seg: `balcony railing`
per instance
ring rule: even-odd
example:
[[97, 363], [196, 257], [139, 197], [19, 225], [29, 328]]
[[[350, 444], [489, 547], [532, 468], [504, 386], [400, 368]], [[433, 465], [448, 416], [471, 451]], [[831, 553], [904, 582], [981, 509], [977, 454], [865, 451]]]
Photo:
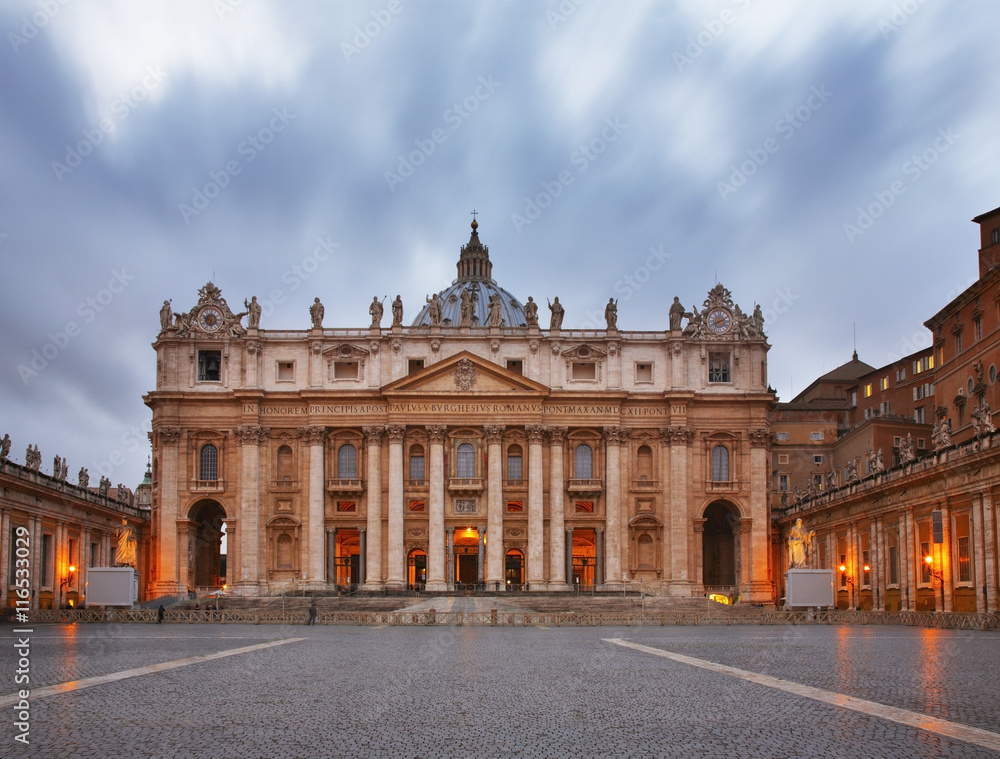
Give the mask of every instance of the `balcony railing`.
[[225, 490], [224, 482], [221, 478], [217, 480], [190, 480], [190, 489], [195, 491], [206, 492], [221, 492]]
[[448, 485], [450, 491], [455, 492], [481, 492], [483, 488], [483, 478], [454, 478], [449, 478]]
[[327, 481], [327, 491], [333, 493], [359, 493], [364, 490], [362, 479], [350, 479], [340, 478], [338, 479], [331, 479]]
[[519, 478], [514, 479], [507, 479], [505, 482], [505, 486], [509, 488], [522, 488], [526, 487], [526, 480]]
[[632, 488], [639, 490], [656, 490], [660, 488], [660, 483], [658, 480], [642, 479], [637, 479], [632, 481]]
[[299, 490], [299, 480], [283, 479], [281, 480], [274, 480], [270, 481], [270, 488], [273, 490], [279, 490], [289, 492]]
[[567, 490], [571, 493], [596, 493], [603, 492], [603, 480], [599, 479], [570, 479], [567, 483]]

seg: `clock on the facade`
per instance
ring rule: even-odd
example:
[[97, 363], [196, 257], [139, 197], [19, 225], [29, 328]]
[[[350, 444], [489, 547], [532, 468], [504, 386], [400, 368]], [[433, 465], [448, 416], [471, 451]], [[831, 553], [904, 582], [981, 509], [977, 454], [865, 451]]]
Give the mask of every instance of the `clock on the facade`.
[[708, 316], [708, 325], [711, 330], [718, 334], [724, 333], [730, 329], [732, 323], [732, 319], [730, 313], [723, 309], [714, 309]]
[[215, 331], [222, 325], [222, 315], [219, 310], [213, 307], [203, 308], [199, 315], [199, 322], [202, 328], [207, 331]]

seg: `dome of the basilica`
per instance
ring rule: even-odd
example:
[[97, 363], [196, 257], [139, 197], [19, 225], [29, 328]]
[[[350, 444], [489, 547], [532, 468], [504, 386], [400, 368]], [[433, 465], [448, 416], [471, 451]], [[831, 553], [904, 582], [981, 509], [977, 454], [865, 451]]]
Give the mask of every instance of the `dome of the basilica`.
[[[498, 296], [504, 327], [519, 327], [527, 325], [523, 304], [519, 300], [499, 285], [492, 277], [492, 264], [489, 259], [488, 248], [480, 242], [477, 230], [479, 224], [473, 220], [471, 237], [468, 243], [461, 248], [460, 257], [457, 265], [458, 275], [451, 285], [437, 294], [441, 309], [441, 326], [459, 326], [463, 324], [463, 299], [468, 301], [468, 326], [486, 326], [488, 322], [489, 304], [493, 296]], [[426, 303], [412, 322], [412, 326], [431, 326], [430, 304]]]

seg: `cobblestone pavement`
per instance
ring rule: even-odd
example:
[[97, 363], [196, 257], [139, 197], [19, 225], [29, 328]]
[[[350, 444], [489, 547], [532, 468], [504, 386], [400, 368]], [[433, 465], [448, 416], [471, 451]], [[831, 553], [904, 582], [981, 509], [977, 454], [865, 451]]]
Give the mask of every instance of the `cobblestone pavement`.
[[[12, 708], [8, 706], [2, 757], [442, 757], [801, 757], [1000, 757], [982, 747], [605, 642], [616, 638], [907, 709], [1000, 733], [1000, 634], [906, 628], [818, 627], [556, 628], [150, 625], [37, 625], [31, 637], [31, 688], [300, 636], [304, 640], [31, 700], [29, 746], [13, 741]], [[13, 694], [14, 659], [0, 656], [9, 664], [0, 695]], [[6, 651], [13, 649], [11, 628], [0, 627]]]

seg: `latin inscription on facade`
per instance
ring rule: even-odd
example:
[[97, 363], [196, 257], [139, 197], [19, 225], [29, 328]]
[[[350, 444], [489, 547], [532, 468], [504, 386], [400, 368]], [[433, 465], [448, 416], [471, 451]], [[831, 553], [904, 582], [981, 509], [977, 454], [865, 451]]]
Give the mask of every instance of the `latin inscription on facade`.
[[341, 404], [312, 404], [308, 406], [260, 406], [250, 403], [243, 404], [242, 413], [266, 416], [355, 415], [398, 413], [439, 413], [496, 414], [517, 413], [551, 415], [612, 415], [665, 417], [671, 414], [686, 414], [685, 406], [672, 405], [670, 413], [665, 407], [622, 407], [618, 405], [546, 405], [539, 403], [444, 403]]

